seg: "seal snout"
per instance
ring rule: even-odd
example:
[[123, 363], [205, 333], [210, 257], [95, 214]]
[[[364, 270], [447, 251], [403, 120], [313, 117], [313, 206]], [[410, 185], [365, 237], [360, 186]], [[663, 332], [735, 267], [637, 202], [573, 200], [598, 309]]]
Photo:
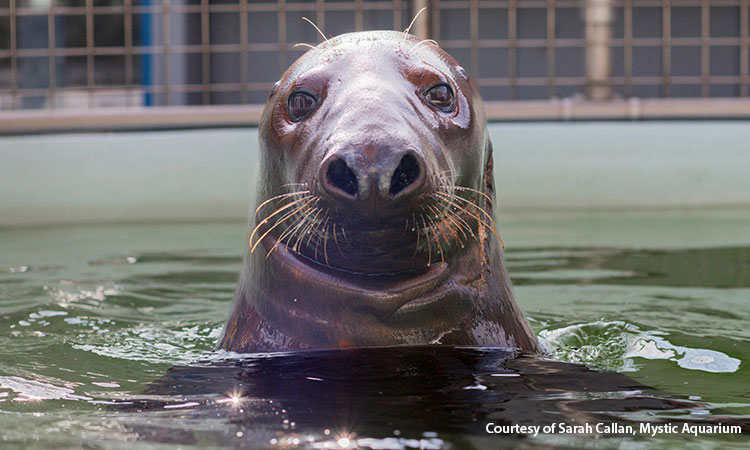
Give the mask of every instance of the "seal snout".
[[401, 151], [383, 151], [376, 155], [371, 151], [337, 153], [328, 158], [322, 165], [319, 178], [321, 188], [332, 200], [354, 203], [364, 202], [369, 204], [383, 206], [417, 196], [427, 188], [427, 179], [424, 159], [415, 151], [408, 149]]

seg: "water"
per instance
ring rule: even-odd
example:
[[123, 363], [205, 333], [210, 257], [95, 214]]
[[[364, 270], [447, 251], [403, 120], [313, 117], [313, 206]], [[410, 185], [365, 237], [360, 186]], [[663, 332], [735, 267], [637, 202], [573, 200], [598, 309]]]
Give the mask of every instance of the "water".
[[699, 448], [732, 445], [746, 449], [748, 435], [660, 434], [652, 438], [639, 434], [605, 434], [595, 441], [584, 434], [497, 435], [485, 433], [486, 423], [535, 425], [554, 421], [628, 424], [644, 420], [723, 423], [750, 425], [750, 210], [714, 210], [696, 211], [504, 214], [500, 223], [509, 267], [521, 304], [552, 359], [581, 363], [591, 368], [513, 354], [507, 350], [427, 347], [243, 356], [212, 351], [227, 314], [240, 267], [246, 231], [245, 223], [203, 223], [80, 226], [0, 229], [0, 445], [132, 447], [134, 441], [145, 446], [315, 447], [338, 448], [345, 444], [369, 448], [496, 448], [500, 446], [535, 444], [608, 447], [659, 447], [675, 445]]

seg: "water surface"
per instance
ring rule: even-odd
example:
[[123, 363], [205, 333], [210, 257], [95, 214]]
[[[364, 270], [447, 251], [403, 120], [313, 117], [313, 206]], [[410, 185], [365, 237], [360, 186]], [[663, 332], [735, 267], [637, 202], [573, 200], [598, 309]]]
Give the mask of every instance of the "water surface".
[[267, 447], [300, 445], [327, 449], [356, 444], [364, 448], [496, 448], [502, 445], [532, 443], [578, 446], [688, 446], [747, 445], [747, 435], [605, 435], [593, 442], [583, 434], [525, 435], [488, 435], [486, 423], [547, 423], [557, 417], [596, 422], [669, 421], [750, 424], [750, 210], [719, 210], [685, 211], [531, 214], [504, 214], [500, 223], [509, 268], [521, 304], [552, 359], [584, 364], [590, 368], [514, 354], [506, 349], [454, 348], [377, 349], [364, 351], [239, 356], [212, 351], [227, 314], [239, 270], [246, 233], [245, 223], [206, 223], [107, 225], [0, 229], [0, 443], [35, 447], [68, 446], [130, 447], [134, 441], [144, 445]]

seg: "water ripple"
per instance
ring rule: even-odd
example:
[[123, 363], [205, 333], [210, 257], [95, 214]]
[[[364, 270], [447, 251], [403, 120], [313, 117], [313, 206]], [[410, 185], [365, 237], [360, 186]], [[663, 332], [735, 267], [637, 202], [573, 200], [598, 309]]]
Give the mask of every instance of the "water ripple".
[[612, 370], [625, 371], [637, 371], [634, 357], [655, 360], [662, 359], [676, 362], [681, 368], [717, 373], [733, 373], [739, 369], [741, 361], [716, 350], [680, 346], [670, 343], [667, 339], [668, 333], [661, 331], [642, 331], [636, 325], [621, 321], [599, 321], [590, 323], [576, 324], [560, 328], [542, 330], [539, 334], [542, 345], [546, 351], [564, 360]]

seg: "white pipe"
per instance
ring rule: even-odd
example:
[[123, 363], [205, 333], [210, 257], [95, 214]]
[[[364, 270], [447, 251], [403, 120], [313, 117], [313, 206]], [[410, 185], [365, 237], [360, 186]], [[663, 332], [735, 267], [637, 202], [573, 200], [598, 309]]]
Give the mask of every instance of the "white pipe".
[[586, 89], [587, 97], [592, 100], [606, 100], [613, 97], [613, 89], [611, 83], [612, 66], [611, 47], [613, 20], [613, 0], [587, 0], [585, 14], [586, 48], [586, 76], [587, 82]]

